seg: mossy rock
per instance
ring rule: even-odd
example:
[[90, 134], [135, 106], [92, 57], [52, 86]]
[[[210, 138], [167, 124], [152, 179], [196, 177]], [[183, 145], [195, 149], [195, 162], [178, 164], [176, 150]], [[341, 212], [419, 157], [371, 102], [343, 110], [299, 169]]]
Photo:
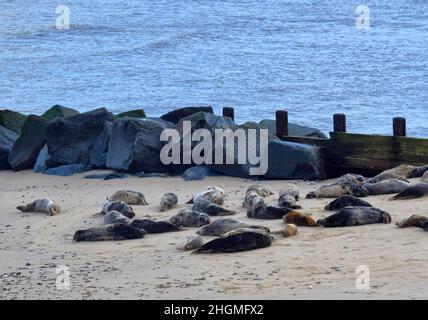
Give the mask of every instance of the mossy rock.
[[14, 132], [19, 135], [22, 127], [27, 117], [27, 116], [18, 112], [13, 111], [9, 110], [0, 110], [0, 125]]
[[80, 113], [77, 110], [59, 105], [55, 105], [48, 110], [43, 114], [40, 116], [44, 119], [48, 121], [58, 117], [66, 117], [76, 115]]
[[143, 109], [137, 109], [135, 110], [127, 111], [116, 115], [116, 118], [128, 117], [135, 118], [146, 118], [146, 115]]

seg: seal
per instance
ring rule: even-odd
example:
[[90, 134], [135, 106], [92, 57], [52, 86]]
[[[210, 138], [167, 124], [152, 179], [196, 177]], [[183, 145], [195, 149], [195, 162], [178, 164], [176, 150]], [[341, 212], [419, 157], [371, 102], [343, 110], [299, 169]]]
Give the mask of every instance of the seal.
[[428, 183], [428, 170], [427, 173], [426, 171], [422, 177], [421, 176], [421, 181], [419, 182], [423, 182]]
[[146, 201], [144, 196], [142, 193], [129, 190], [121, 190], [116, 192], [106, 200], [110, 202], [116, 201], [120, 201], [124, 202], [129, 205], [148, 205], [147, 201]]
[[258, 195], [264, 198], [274, 194], [273, 192], [266, 187], [262, 185], [258, 184], [256, 184], [248, 187], [246, 193], [248, 193], [252, 191], [256, 192]]
[[132, 220], [131, 226], [141, 229], [144, 229], [145, 232], [149, 234], [153, 234], [171, 232], [178, 231], [181, 229], [180, 228], [173, 224], [167, 221], [155, 221], [148, 219], [137, 219], [133, 221]]
[[384, 180], [379, 182], [373, 183], [366, 183], [362, 186], [368, 190], [370, 195], [379, 195], [388, 194], [399, 193], [411, 185], [407, 182], [401, 180], [395, 179], [387, 179], [389, 180]]
[[286, 224], [282, 230], [281, 232], [284, 237], [290, 237], [296, 235], [298, 233], [298, 229], [296, 225], [294, 224]]
[[56, 203], [49, 199], [38, 199], [26, 205], [17, 206], [16, 209], [23, 212], [39, 212], [46, 213], [52, 216], [59, 214], [61, 210], [60, 206], [56, 204]]
[[319, 225], [313, 217], [313, 216], [296, 211], [291, 211], [284, 216], [283, 219], [284, 224], [293, 224], [297, 226], [307, 226], [312, 227], [319, 226]]
[[177, 205], [178, 201], [178, 197], [176, 194], [172, 193], [167, 193], [163, 195], [160, 202], [160, 211], [165, 211], [169, 210], [173, 208]]
[[196, 233], [202, 236], [219, 236], [223, 234], [239, 228], [243, 228], [260, 229], [270, 233], [270, 230], [267, 228], [262, 226], [252, 225], [238, 221], [234, 219], [228, 218], [222, 218], [200, 228]]
[[185, 208], [183, 209], [182, 209], [176, 214], [169, 219], [169, 222], [174, 225], [178, 227], [201, 227], [205, 225], [210, 223], [210, 217], [208, 214], [200, 212], [195, 211], [190, 208]]
[[366, 201], [356, 197], [348, 195], [344, 195], [332, 201], [328, 204], [325, 206], [325, 210], [332, 211], [337, 211], [345, 207], [352, 206], [359, 206], [372, 207], [372, 205]]
[[177, 247], [178, 250], [182, 250], [187, 251], [196, 249], [200, 247], [204, 244], [204, 241], [202, 237], [198, 235], [194, 235], [187, 237], [187, 238], [186, 242], [182, 244]]
[[100, 227], [96, 227], [83, 230], [79, 230], [74, 233], [73, 241], [77, 242], [84, 241], [108, 241], [112, 240], [116, 241], [121, 240], [138, 239], [143, 238], [145, 234], [144, 230], [136, 228], [126, 224], [119, 223], [115, 224], [107, 225]]
[[199, 199], [193, 204], [192, 208], [194, 211], [201, 212], [205, 213], [211, 216], [218, 216], [235, 215], [236, 211], [229, 210], [211, 202], [211, 201], [201, 198], [203, 199]]
[[428, 165], [426, 165], [422, 166], [414, 167], [414, 168], [410, 170], [409, 175], [408, 173], [407, 178], [415, 178], [422, 177], [428, 170]]
[[131, 220], [119, 212], [114, 210], [110, 210], [112, 211], [108, 211], [104, 216], [104, 224], [112, 224], [119, 223], [130, 224]]
[[351, 174], [347, 174], [338, 178], [335, 183], [330, 184], [321, 186], [316, 190], [308, 193], [306, 197], [307, 199], [316, 198], [337, 198], [344, 195], [353, 195], [357, 197], [364, 197], [369, 194], [368, 190], [362, 186], [362, 185], [365, 180], [364, 176], [359, 175]]
[[412, 227], [412, 226], [422, 228], [426, 231], [428, 231], [428, 217], [423, 216], [419, 215], [411, 215], [406, 218], [396, 223], [396, 224], [399, 228], [403, 228]]
[[387, 180], [393, 179], [400, 180], [406, 182], [410, 182], [406, 178], [401, 176], [394, 173], [388, 172], [384, 172], [374, 177], [367, 180], [366, 183], [376, 183]]
[[411, 165], [405, 164], [401, 164], [403, 165], [400, 165], [391, 169], [386, 170], [382, 172], [376, 176], [371, 179], [370, 180], [378, 178], [389, 174], [396, 175], [401, 177], [406, 178], [408, 177], [410, 173], [415, 167]]
[[248, 218], [257, 219], [270, 219], [268, 220], [277, 219], [281, 219], [287, 214], [292, 211], [294, 210], [290, 208], [279, 207], [263, 204], [257, 205], [257, 204], [251, 209], [247, 210], [247, 216]]
[[124, 202], [119, 201], [115, 201], [113, 202], [109, 202], [107, 203], [103, 206], [101, 214], [105, 214], [110, 211], [117, 211], [119, 212], [126, 217], [130, 219], [131, 219], [136, 216], [132, 208]]
[[412, 199], [428, 196], [428, 183], [426, 183], [422, 182], [412, 186], [410, 186], [405, 189], [401, 192], [395, 196], [391, 198], [391, 200], [395, 200]]
[[372, 207], [345, 207], [338, 212], [333, 214], [328, 217], [320, 219], [316, 222], [321, 225], [325, 227], [343, 227], [364, 225], [378, 223], [383, 223], [387, 224], [391, 222], [391, 218], [388, 213], [379, 209]]
[[192, 204], [201, 199], [205, 199], [208, 200], [213, 203], [219, 205], [223, 205], [224, 203], [225, 194], [224, 190], [218, 187], [214, 186], [208, 186], [207, 189], [199, 193], [190, 200], [190, 201], [186, 202], [186, 204]]
[[272, 243], [272, 237], [266, 232], [260, 229], [256, 229], [240, 228], [241, 229], [236, 229], [224, 234], [220, 237], [208, 242], [192, 252], [195, 253], [230, 253], [246, 251], [262, 248], [269, 247]]
[[279, 196], [278, 203], [280, 207], [285, 207], [289, 208], [298, 209], [302, 207], [298, 205], [296, 205], [296, 202], [299, 198], [299, 191], [296, 185], [291, 183], [286, 185], [279, 191]]

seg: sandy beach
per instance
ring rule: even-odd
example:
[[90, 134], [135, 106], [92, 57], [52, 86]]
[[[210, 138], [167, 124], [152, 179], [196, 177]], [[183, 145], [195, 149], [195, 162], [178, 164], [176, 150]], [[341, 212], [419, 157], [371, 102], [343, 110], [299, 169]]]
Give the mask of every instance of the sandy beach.
[[[394, 223], [410, 214], [427, 214], [428, 198], [403, 201], [388, 201], [389, 195], [365, 197], [373, 205], [391, 213], [392, 223], [343, 228], [300, 227], [297, 235], [288, 239], [276, 234], [273, 245], [264, 249], [232, 254], [196, 255], [175, 248], [198, 229], [191, 228], [178, 232], [150, 235], [139, 240], [72, 243], [72, 237], [76, 230], [102, 225], [100, 211], [108, 196], [120, 189], [130, 189], [144, 193], [150, 206], [133, 206], [137, 218], [147, 217], [159, 220], [172, 216], [178, 209], [159, 213], [159, 201], [164, 192], [175, 192], [179, 198], [179, 208], [196, 193], [211, 185], [222, 187], [227, 193], [225, 206], [240, 213], [233, 218], [267, 226], [273, 231], [282, 229], [283, 221], [249, 220], [242, 205], [245, 189], [255, 181], [228, 177], [209, 177], [202, 181], [187, 182], [180, 178], [128, 178], [108, 181], [84, 179], [83, 176], [93, 172], [67, 177], [49, 176], [28, 171], [18, 172], [2, 171], [0, 175], [0, 269], [1, 282], [0, 299], [303, 299], [400, 299], [428, 299], [427, 277], [427, 233], [417, 228], [398, 229]], [[329, 199], [303, 199], [306, 194], [325, 182], [295, 181], [303, 198], [300, 202], [304, 212], [313, 214], [317, 218], [332, 214], [323, 209]], [[61, 204], [62, 214], [48, 218], [44, 213], [20, 213], [15, 207], [45, 196]], [[356, 268], [364, 264], [370, 268], [370, 291], [355, 288]], [[58, 266], [67, 266], [70, 271], [70, 288], [62, 291], [55, 286]], [[276, 193], [267, 202], [276, 203], [280, 186], [290, 181], [262, 181]]]

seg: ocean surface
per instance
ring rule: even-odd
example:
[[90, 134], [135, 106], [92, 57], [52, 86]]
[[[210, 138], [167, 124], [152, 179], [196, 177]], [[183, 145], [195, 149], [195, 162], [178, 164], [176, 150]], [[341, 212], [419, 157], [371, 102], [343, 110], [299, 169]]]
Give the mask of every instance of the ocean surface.
[[[143, 107], [149, 116], [157, 116], [177, 107], [197, 105], [212, 105], [219, 114], [223, 106], [234, 106], [237, 122], [273, 118], [276, 109], [288, 109], [290, 122], [313, 126], [328, 132], [332, 127], [332, 114], [339, 112], [347, 114], [349, 132], [391, 134], [393, 116], [406, 116], [409, 136], [428, 136], [428, 0], [319, 1], [311, 0], [177, 0], [173, 1], [157, 0], [68, 0], [0, 0], [0, 108], [13, 109], [28, 113], [40, 113], [56, 103], [83, 111], [103, 106], [114, 112]], [[364, 3], [370, 10], [370, 29], [361, 31], [356, 26], [356, 7]], [[70, 8], [70, 30], [58, 30], [56, 7], [62, 3]]]

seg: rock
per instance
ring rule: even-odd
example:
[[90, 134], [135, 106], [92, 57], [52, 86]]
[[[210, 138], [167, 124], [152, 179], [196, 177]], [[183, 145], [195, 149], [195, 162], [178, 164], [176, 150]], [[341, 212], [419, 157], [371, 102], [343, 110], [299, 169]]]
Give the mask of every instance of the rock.
[[0, 110], [0, 126], [2, 126], [9, 130], [14, 132], [19, 135], [21, 131], [21, 129], [27, 117], [26, 115], [21, 114], [21, 113], [9, 110]]
[[126, 174], [122, 173], [107, 173], [103, 174], [98, 174], [88, 175], [83, 178], [88, 179], [100, 179], [105, 180], [118, 179], [122, 179], [127, 177]]
[[170, 176], [170, 175], [162, 173], [152, 173], [138, 172], [133, 175], [139, 178], [151, 178], [155, 177], [160, 178], [169, 178]]
[[17, 171], [19, 170], [32, 169], [36, 162], [39, 153], [45, 144], [46, 138], [46, 130], [48, 122], [39, 116], [33, 115], [29, 115], [25, 121], [21, 131], [21, 135], [16, 141], [9, 155], [9, 162], [12, 168]]
[[90, 154], [93, 146], [98, 137], [104, 129], [104, 122], [113, 120], [113, 115], [104, 108], [100, 108], [92, 111], [64, 118], [56, 118], [48, 124], [46, 132], [46, 140], [48, 148], [48, 152], [49, 156], [47, 162], [47, 168], [57, 167], [62, 165], [81, 164], [90, 165]]
[[207, 176], [210, 176], [219, 175], [219, 174], [213, 171], [208, 167], [203, 165], [199, 165], [201, 166], [197, 166], [191, 167], [184, 172], [182, 176], [185, 181], [189, 181], [202, 180]]
[[[292, 136], [303, 136], [321, 138], [327, 138], [327, 137], [324, 133], [317, 129], [309, 127], [291, 123], [289, 123], [289, 135]], [[269, 133], [275, 135], [276, 137], [276, 120], [265, 119], [259, 122], [259, 124], [268, 129], [269, 129]]]
[[9, 154], [12, 147], [16, 140], [17, 140], [18, 136], [16, 133], [2, 126], [0, 126], [0, 170], [4, 170], [12, 168], [11, 167], [8, 160]]
[[269, 163], [267, 172], [264, 176], [264, 178], [271, 179], [306, 179], [310, 180], [319, 179], [324, 179], [326, 177], [323, 164], [321, 150], [319, 147], [296, 143], [277, 140], [269, 141], [268, 152], [269, 157], [268, 162]]
[[188, 107], [176, 109], [161, 116], [160, 118], [166, 121], [171, 122], [175, 124], [181, 120], [189, 116], [199, 112], [211, 113], [212, 114], [214, 113], [212, 107], [210, 106], [201, 106], [197, 107]]
[[104, 127], [100, 135], [96, 139], [92, 147], [90, 155], [90, 164], [95, 168], [106, 168], [106, 159], [107, 157], [110, 138], [113, 126], [113, 122], [108, 121], [104, 123]]
[[73, 116], [79, 114], [77, 110], [59, 105], [55, 105], [41, 115], [41, 119], [42, 118], [48, 121], [58, 117], [66, 117]]
[[155, 121], [149, 120], [143, 120], [124, 118], [115, 120], [112, 130], [106, 162], [108, 168], [122, 171], [137, 172], [141, 171], [148, 172], [167, 172], [167, 167], [160, 162], [160, 153], [163, 143], [160, 139], [160, 134], [167, 127]]
[[92, 167], [88, 165], [80, 164], [77, 164], [73, 165], [63, 165], [58, 167], [52, 168], [46, 169], [48, 170], [43, 171], [43, 174], [49, 175], [66, 176], [70, 176], [76, 174], [76, 173], [80, 173], [92, 170]]
[[124, 112], [121, 113], [116, 115], [116, 118], [130, 117], [131, 118], [146, 118], [146, 115], [144, 110], [142, 109], [135, 109], [137, 110], [132, 110]]
[[35, 164], [33, 170], [35, 172], [42, 172], [46, 170], [47, 168], [46, 164], [48, 159], [48, 153], [47, 144], [45, 144], [39, 153]]

